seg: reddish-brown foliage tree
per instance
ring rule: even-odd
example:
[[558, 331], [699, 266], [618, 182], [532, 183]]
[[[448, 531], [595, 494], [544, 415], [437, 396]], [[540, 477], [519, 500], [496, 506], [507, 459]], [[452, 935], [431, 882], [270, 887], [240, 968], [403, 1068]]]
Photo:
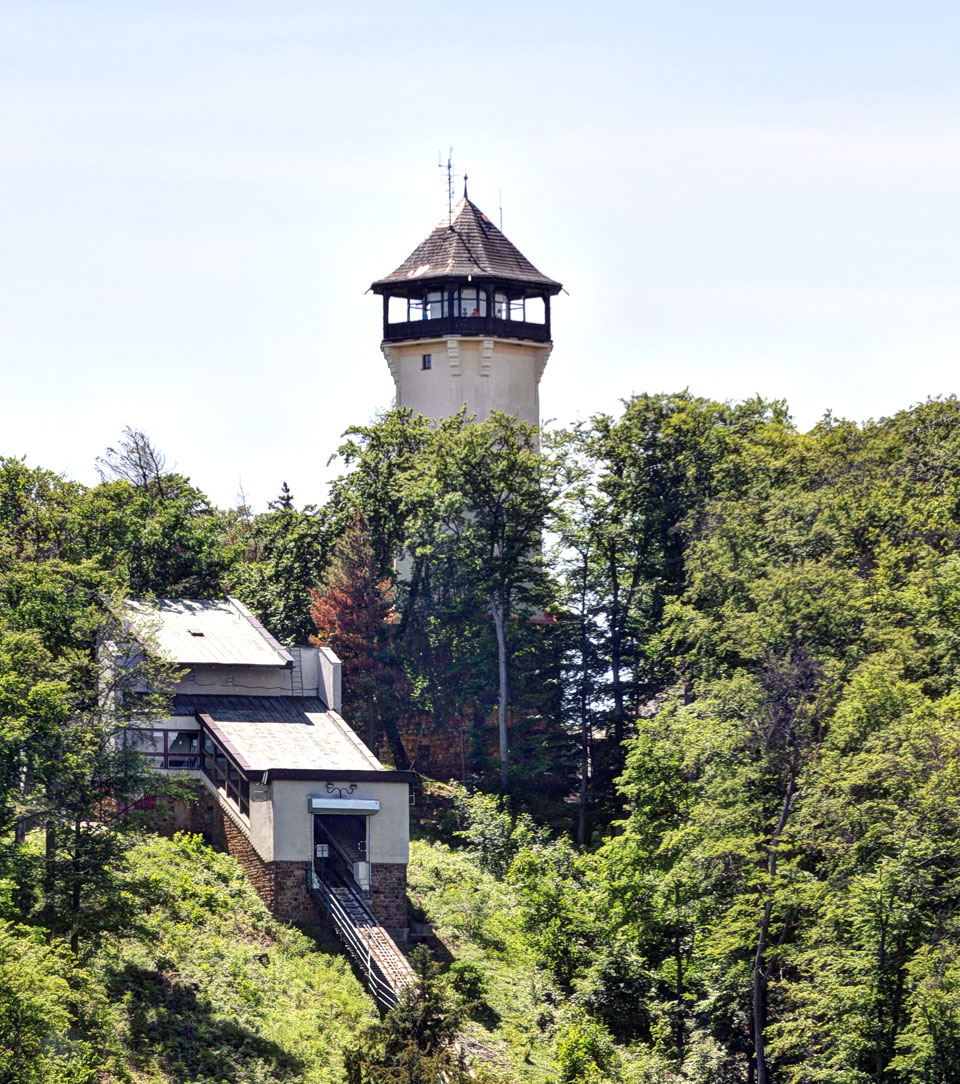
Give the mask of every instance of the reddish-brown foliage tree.
[[342, 660], [343, 715], [361, 734], [368, 746], [375, 750], [381, 736], [385, 737], [396, 766], [403, 770], [410, 766], [398, 729], [398, 724], [406, 687], [406, 681], [396, 647], [397, 622], [393, 606], [393, 590], [390, 582], [380, 578], [365, 518], [359, 513], [336, 544], [322, 590], [312, 590], [311, 616], [317, 630], [313, 642], [327, 644]]

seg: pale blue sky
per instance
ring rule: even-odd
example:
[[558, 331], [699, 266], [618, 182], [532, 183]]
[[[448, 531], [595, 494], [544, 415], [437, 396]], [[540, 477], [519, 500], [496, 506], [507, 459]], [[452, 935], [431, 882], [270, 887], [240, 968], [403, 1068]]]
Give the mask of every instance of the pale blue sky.
[[945, 3], [777, 2], [410, 5], [267, 2], [0, 3], [0, 451], [92, 481], [94, 457], [129, 424], [143, 429], [220, 504], [232, 504], [240, 483], [259, 508], [288, 480], [299, 502], [321, 500], [340, 431], [389, 405], [393, 389], [379, 349], [380, 303], [365, 288], [403, 260], [447, 209], [436, 153], [453, 145], [456, 167], [470, 173], [470, 196], [494, 218], [502, 187], [505, 232], [539, 268], [568, 286], [555, 305], [555, 349], [541, 386], [543, 415], [565, 422], [616, 406], [630, 392], [682, 389], [721, 398], [785, 397], [803, 428], [827, 410], [860, 420], [956, 389], [960, 342], [960, 6]]

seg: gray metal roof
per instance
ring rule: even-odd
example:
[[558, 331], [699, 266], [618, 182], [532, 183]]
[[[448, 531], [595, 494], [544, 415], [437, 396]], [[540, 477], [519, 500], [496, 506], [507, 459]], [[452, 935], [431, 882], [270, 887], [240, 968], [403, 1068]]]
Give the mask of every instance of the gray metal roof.
[[214, 695], [185, 693], [174, 695], [173, 716], [202, 716], [206, 725], [245, 771], [256, 773], [270, 770], [293, 769], [301, 771], [387, 771], [338, 713], [326, 711], [326, 705], [318, 697], [263, 697], [240, 695]]
[[327, 705], [318, 697], [223, 695], [179, 693], [173, 696], [173, 716], [194, 716], [201, 713], [212, 718], [235, 722], [292, 722], [310, 725], [309, 715], [327, 712]]
[[376, 758], [336, 712], [305, 712], [306, 722], [257, 722], [214, 718], [204, 712], [204, 721], [210, 730], [245, 771], [255, 773], [278, 769], [353, 771], [386, 771]]
[[506, 281], [536, 287], [551, 295], [563, 289], [560, 283], [542, 274], [506, 237], [466, 195], [453, 209], [449, 217], [445, 216], [433, 231], [395, 271], [371, 285], [374, 293], [384, 293], [391, 287], [440, 278], [474, 278]]
[[237, 599], [230, 597], [222, 600], [159, 599], [155, 601], [128, 600], [126, 604], [128, 620], [138, 638], [169, 660], [180, 665], [229, 665], [287, 667], [293, 665], [293, 658]]

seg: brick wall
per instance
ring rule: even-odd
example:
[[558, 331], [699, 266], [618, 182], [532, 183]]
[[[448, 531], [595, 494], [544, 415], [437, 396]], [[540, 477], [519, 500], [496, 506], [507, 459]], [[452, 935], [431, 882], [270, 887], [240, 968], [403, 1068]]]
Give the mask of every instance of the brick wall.
[[306, 873], [309, 863], [287, 861], [265, 862], [256, 851], [240, 826], [218, 800], [206, 787], [202, 787], [196, 805], [196, 831], [201, 832], [210, 843], [234, 857], [241, 866], [260, 897], [274, 916], [282, 921], [311, 924], [325, 920], [321, 910], [306, 890]]
[[371, 885], [369, 893], [364, 894], [374, 915], [397, 942], [406, 942], [408, 934], [407, 903], [407, 867], [403, 864], [371, 864]]

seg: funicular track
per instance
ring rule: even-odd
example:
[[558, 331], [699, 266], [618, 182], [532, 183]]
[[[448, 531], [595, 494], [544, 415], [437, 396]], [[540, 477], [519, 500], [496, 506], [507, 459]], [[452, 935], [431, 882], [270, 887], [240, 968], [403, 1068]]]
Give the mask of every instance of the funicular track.
[[[416, 980], [416, 975], [395, 942], [375, 918], [356, 889], [335, 870], [328, 868], [322, 880], [314, 869], [307, 870], [307, 887], [310, 894], [321, 906], [330, 918], [338, 935], [359, 967], [371, 994], [382, 1009], [388, 1011], [398, 1003], [401, 991]], [[454, 1045], [470, 1060], [478, 1060], [505, 1065], [502, 1053], [483, 1043], [461, 1034]]]
[[338, 935], [360, 968], [371, 994], [382, 1008], [389, 1010], [397, 1004], [400, 992], [415, 980], [415, 974], [403, 954], [388, 933], [377, 921], [356, 889], [333, 870], [327, 870], [323, 881], [312, 868], [307, 873], [307, 887], [310, 894], [323, 908], [331, 920]]

